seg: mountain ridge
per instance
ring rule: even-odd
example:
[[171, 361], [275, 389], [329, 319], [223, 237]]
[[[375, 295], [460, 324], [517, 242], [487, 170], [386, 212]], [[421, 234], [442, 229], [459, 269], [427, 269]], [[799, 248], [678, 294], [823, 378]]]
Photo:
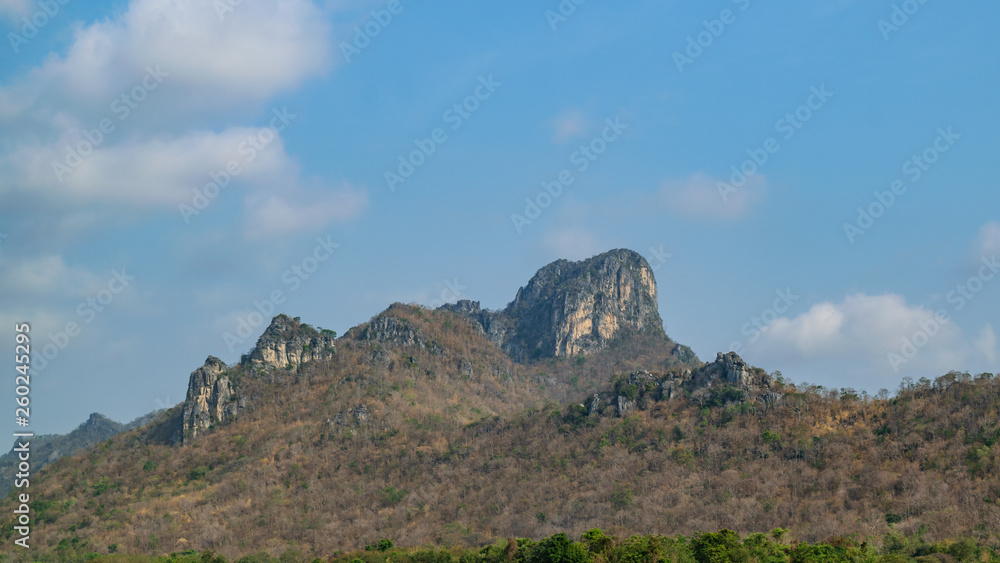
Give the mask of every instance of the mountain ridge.
[[[478, 333], [517, 363], [526, 364], [546, 358], [596, 355], [618, 339], [647, 338], [653, 348], [663, 347], [666, 364], [699, 366], [700, 362], [690, 349], [675, 343], [666, 336], [657, 305], [657, 286], [653, 272], [645, 258], [630, 249], [615, 249], [581, 261], [556, 260], [539, 269], [503, 311], [482, 310], [477, 302], [465, 300], [441, 306], [438, 310], [456, 314], [472, 324]], [[171, 442], [182, 444], [216, 425], [226, 423], [249, 405], [249, 399], [237, 389], [238, 381], [247, 374], [262, 373], [270, 369], [286, 369], [333, 358], [339, 345], [332, 331], [321, 331], [284, 314], [277, 314], [250, 352], [242, 356], [238, 364], [231, 366], [213, 356], [191, 374], [179, 425]], [[424, 335], [403, 316], [393, 315], [405, 305], [396, 303], [360, 326], [350, 328], [340, 341], [420, 348], [439, 354], [442, 345]]]
[[[609, 269], [557, 266], [578, 273], [560, 284], [553, 270], [536, 288], [557, 306], [535, 308], [552, 338], [535, 338], [510, 316], [485, 315], [470, 301], [433, 309], [397, 303], [339, 337], [283, 315], [276, 315], [252, 351], [232, 366], [212, 357], [189, 377], [189, 397], [145, 426], [115, 436], [76, 457], [63, 457], [34, 476], [31, 485], [38, 552], [53, 560], [86, 559], [88, 553], [156, 553], [210, 549], [234, 558], [261, 550], [276, 556], [292, 547], [323, 557], [389, 538], [401, 545], [484, 545], [505, 537], [538, 537], [564, 532], [576, 536], [598, 526], [619, 534], [688, 534], [722, 527], [750, 534], [784, 528], [805, 542], [853, 534], [882, 543], [901, 533], [929, 540], [968, 537], [987, 542], [1000, 521], [1000, 490], [992, 478], [1000, 466], [1000, 381], [991, 375], [950, 374], [877, 400], [854, 392], [793, 385], [780, 375], [749, 365], [732, 351], [703, 363], [652, 325], [640, 302], [653, 286], [642, 282], [643, 263], [618, 255]], [[542, 353], [520, 356], [504, 350], [504, 342], [542, 343]], [[617, 328], [604, 339], [600, 330], [612, 316]], [[0, 501], [0, 512], [12, 514], [12, 495]], [[522, 288], [522, 304], [533, 293]]]

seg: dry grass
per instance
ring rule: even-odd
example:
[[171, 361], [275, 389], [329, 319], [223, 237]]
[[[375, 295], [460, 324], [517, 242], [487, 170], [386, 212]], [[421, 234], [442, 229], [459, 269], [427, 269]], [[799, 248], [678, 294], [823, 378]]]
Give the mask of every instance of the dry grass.
[[[765, 412], [750, 405], [703, 409], [686, 401], [660, 402], [626, 419], [605, 417], [574, 427], [564, 421], [565, 408], [552, 397], [583, 397], [644, 360], [633, 352], [617, 364], [610, 354], [579, 365], [571, 360], [516, 366], [452, 314], [398, 306], [387, 312], [407, 319], [445, 350], [439, 353], [342, 341], [335, 360], [242, 383], [257, 407], [181, 449], [162, 444], [165, 422], [118, 436], [85, 455], [59, 461], [31, 482], [38, 519], [33, 536], [39, 549], [55, 550], [75, 538], [79, 550], [157, 553], [208, 548], [233, 558], [262, 549], [276, 555], [292, 548], [319, 555], [358, 548], [386, 536], [400, 545], [481, 545], [506, 537], [541, 537], [564, 531], [575, 537], [596, 526], [618, 535], [690, 533], [727, 528], [747, 533], [787, 528], [806, 542], [855, 533], [877, 538], [890, 531], [886, 515], [898, 515], [895, 531], [924, 534], [927, 539], [973, 537], [995, 543], [1000, 525], [1000, 483], [996, 479], [1000, 410], [1000, 379], [956, 380], [910, 390], [887, 400], [855, 399], [813, 389], [790, 389], [784, 405]], [[665, 356], [652, 354], [646, 368], [664, 369]], [[369, 418], [359, 422], [351, 412], [365, 404]], [[9, 498], [0, 511], [11, 514]]]

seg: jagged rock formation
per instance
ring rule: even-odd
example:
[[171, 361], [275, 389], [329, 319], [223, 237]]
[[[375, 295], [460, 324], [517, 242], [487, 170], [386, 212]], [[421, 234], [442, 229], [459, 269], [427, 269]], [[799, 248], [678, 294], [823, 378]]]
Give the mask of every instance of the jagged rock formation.
[[514, 300], [501, 312], [483, 311], [478, 302], [464, 301], [441, 307], [466, 317], [478, 324], [486, 337], [517, 361], [532, 357], [571, 356], [590, 353], [602, 348], [624, 330], [663, 334], [663, 324], [657, 309], [657, 289], [652, 270], [646, 260], [639, 254], [627, 249], [617, 249], [576, 263], [560, 259], [540, 269], [526, 286], [519, 289]]
[[715, 361], [694, 370], [686, 369], [658, 376], [643, 370], [636, 371], [615, 382], [614, 389], [603, 393], [596, 393], [588, 399], [584, 405], [588, 415], [607, 414], [606, 407], [614, 407], [613, 414], [619, 417], [624, 417], [637, 408], [643, 410], [655, 401], [662, 400], [668, 401], [690, 396], [693, 400], [702, 401], [710, 400], [714, 392], [732, 389], [737, 393], [723, 396], [721, 400], [727, 402], [732, 400], [759, 402], [773, 406], [783, 395], [773, 390], [773, 381], [763, 370], [747, 365], [743, 359], [734, 352], [725, 354], [719, 353]]
[[335, 335], [329, 331], [321, 332], [286, 315], [280, 314], [275, 317], [259, 339], [251, 352], [243, 356], [239, 364], [231, 368], [218, 358], [210, 356], [202, 367], [191, 373], [186, 398], [182, 408], [181, 425], [174, 439], [174, 443], [184, 443], [216, 424], [225, 422], [247, 407], [248, 399], [237, 387], [235, 378], [241, 375], [298, 365], [313, 361], [333, 358], [335, 351]]
[[235, 415], [241, 407], [241, 402], [245, 407], [245, 401], [234, 394], [228, 371], [228, 366], [221, 360], [210, 355], [204, 365], [191, 373], [186, 398], [183, 405], [181, 441], [186, 441], [197, 436], [200, 432], [209, 428], [215, 423], [222, 422]]
[[280, 314], [273, 318], [269, 326], [258, 340], [253, 350], [241, 359], [241, 365], [253, 368], [283, 368], [289, 365], [296, 365], [318, 360], [331, 359], [335, 353], [335, 336], [330, 330], [321, 332], [286, 315]]
[[388, 315], [380, 315], [372, 320], [360, 331], [350, 332], [352, 336], [356, 334], [357, 339], [371, 343], [383, 343], [416, 347], [422, 349], [435, 349], [436, 345], [429, 342], [419, 329], [412, 327], [406, 319]]
[[693, 376], [696, 386], [705, 387], [717, 381], [721, 381], [738, 388], [748, 391], [755, 387], [770, 387], [771, 382], [769, 375], [761, 374], [756, 377], [751, 373], [751, 369], [740, 356], [733, 352], [725, 354], [719, 352], [715, 362], [706, 365], [695, 372]]
[[484, 337], [506, 353], [515, 361], [524, 362], [527, 358], [524, 350], [515, 337], [515, 321], [504, 313], [482, 309], [479, 301], [460, 300], [454, 304], [444, 304], [440, 309], [451, 311], [470, 320], [477, 329]]
[[[658, 348], [662, 341], [666, 367], [701, 365], [691, 350], [667, 339], [657, 307], [657, 288], [652, 270], [641, 254], [619, 248], [579, 262], [556, 260], [538, 271], [502, 312], [483, 310], [478, 302], [464, 300], [441, 308], [466, 318], [487, 339], [518, 363], [531, 359], [587, 355], [606, 348], [617, 338], [640, 334]], [[256, 343], [255, 348], [231, 368], [214, 356], [191, 374], [175, 442], [185, 442], [217, 424], [226, 422], [248, 406], [249, 398], [238, 388], [239, 377], [251, 377], [315, 361], [332, 359], [336, 353], [335, 333], [318, 330], [282, 314], [275, 317]], [[588, 410], [593, 413], [611, 404], [619, 417], [648, 406], [649, 401], [682, 397], [718, 384], [728, 384], [750, 393], [766, 392], [771, 385], [765, 376], [752, 371], [735, 353], [721, 354], [714, 363], [657, 377], [645, 371], [634, 372], [616, 391], [592, 396]], [[429, 338], [403, 310], [408, 307], [396, 303], [370, 321], [347, 332], [344, 343], [351, 350], [359, 345], [369, 347], [367, 360], [378, 369], [388, 369], [392, 362], [391, 347], [411, 347], [437, 355], [445, 351], [436, 338]], [[469, 378], [474, 374], [469, 358], [455, 358], [457, 372]], [[509, 368], [489, 365], [486, 369], [504, 381], [510, 380]], [[363, 409], [349, 414], [363, 422], [368, 415]], [[549, 375], [543, 385], [553, 386], [559, 382]]]

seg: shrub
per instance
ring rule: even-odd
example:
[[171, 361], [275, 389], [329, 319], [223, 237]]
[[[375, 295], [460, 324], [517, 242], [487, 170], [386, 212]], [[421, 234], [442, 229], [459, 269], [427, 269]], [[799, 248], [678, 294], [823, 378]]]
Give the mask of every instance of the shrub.
[[611, 502], [614, 507], [618, 509], [624, 509], [631, 505], [633, 500], [633, 493], [631, 484], [627, 483], [623, 485], [616, 484], [611, 495]]
[[388, 506], [396, 504], [409, 494], [409, 490], [397, 489], [391, 486], [379, 492], [380, 501], [383, 505]]
[[592, 554], [604, 554], [611, 545], [614, 538], [606, 535], [601, 529], [595, 528], [586, 532], [581, 536], [581, 540], [586, 546], [588, 551]]
[[692, 542], [692, 550], [697, 563], [742, 563], [749, 560], [749, 552], [743, 544], [739, 535], [731, 530], [723, 529], [716, 533], [706, 533], [695, 538]]
[[542, 540], [532, 548], [525, 563], [587, 563], [590, 559], [588, 554], [584, 549], [582, 545], [571, 541], [563, 532]]

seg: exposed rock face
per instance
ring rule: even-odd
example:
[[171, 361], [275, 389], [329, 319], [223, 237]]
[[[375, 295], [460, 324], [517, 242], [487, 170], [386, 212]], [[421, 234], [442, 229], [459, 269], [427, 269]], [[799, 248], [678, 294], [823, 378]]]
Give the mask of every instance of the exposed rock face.
[[514, 300], [501, 312], [483, 311], [478, 302], [464, 301], [441, 307], [466, 317], [478, 324], [486, 337], [517, 361], [523, 361], [528, 357], [570, 356], [591, 353], [603, 347], [623, 330], [646, 331], [665, 335], [657, 307], [657, 289], [652, 270], [644, 258], [631, 250], [618, 249], [578, 262], [558, 260], [539, 270], [526, 286], [520, 288]]
[[514, 321], [504, 313], [486, 310], [482, 309], [479, 301], [461, 300], [454, 304], [444, 304], [440, 309], [448, 310], [465, 317], [472, 321], [482, 335], [516, 361], [521, 362], [525, 361], [526, 357], [525, 351], [514, 336], [515, 330]]
[[192, 372], [185, 401], [182, 408], [181, 426], [173, 442], [185, 443], [216, 424], [226, 422], [248, 406], [248, 399], [237, 387], [235, 377], [244, 375], [332, 358], [335, 353], [335, 340], [332, 332], [321, 332], [281, 313], [274, 318], [251, 352], [243, 356], [239, 364], [231, 368], [220, 359], [210, 356], [202, 367]]
[[358, 336], [361, 341], [375, 342], [417, 347], [421, 349], [426, 349], [430, 346], [424, 335], [417, 329], [413, 327], [404, 319], [395, 316], [383, 315], [371, 320]]
[[706, 365], [696, 371], [693, 375], [694, 383], [699, 387], [704, 387], [713, 383], [720, 381], [746, 391], [750, 391], [756, 388], [769, 388], [771, 384], [770, 377], [765, 374], [754, 376], [750, 368], [741, 357], [734, 352], [724, 354], [720, 352], [714, 362]]
[[716, 361], [694, 370], [687, 369], [657, 376], [643, 370], [637, 371], [617, 380], [612, 391], [594, 394], [585, 404], [589, 414], [601, 413], [608, 414], [605, 405], [614, 406], [613, 414], [623, 418], [636, 409], [644, 410], [656, 401], [667, 401], [682, 398], [689, 392], [693, 400], [704, 400], [711, 397], [714, 391], [722, 387], [734, 387], [742, 391], [742, 400], [755, 402], [770, 406], [777, 404], [784, 395], [772, 389], [772, 379], [762, 370], [748, 366], [734, 351], [727, 354], [718, 354]]
[[245, 405], [245, 401], [235, 395], [227, 372], [228, 366], [221, 360], [215, 357], [209, 356], [204, 365], [193, 372], [190, 376], [186, 399], [183, 406], [181, 442], [186, 442], [216, 423], [223, 422], [235, 415]]
[[313, 328], [283, 314], [280, 314], [274, 318], [269, 326], [258, 340], [254, 349], [242, 358], [241, 365], [256, 368], [283, 368], [289, 365], [293, 366], [313, 361], [333, 358], [335, 352], [335, 339], [333, 333], [326, 331], [322, 333]]
[[517, 338], [527, 353], [545, 357], [586, 354], [603, 346], [623, 328], [664, 332], [657, 308], [657, 290], [652, 270], [642, 256], [630, 250], [618, 249], [578, 262], [559, 260], [544, 267], [522, 288], [503, 313], [514, 320]]

